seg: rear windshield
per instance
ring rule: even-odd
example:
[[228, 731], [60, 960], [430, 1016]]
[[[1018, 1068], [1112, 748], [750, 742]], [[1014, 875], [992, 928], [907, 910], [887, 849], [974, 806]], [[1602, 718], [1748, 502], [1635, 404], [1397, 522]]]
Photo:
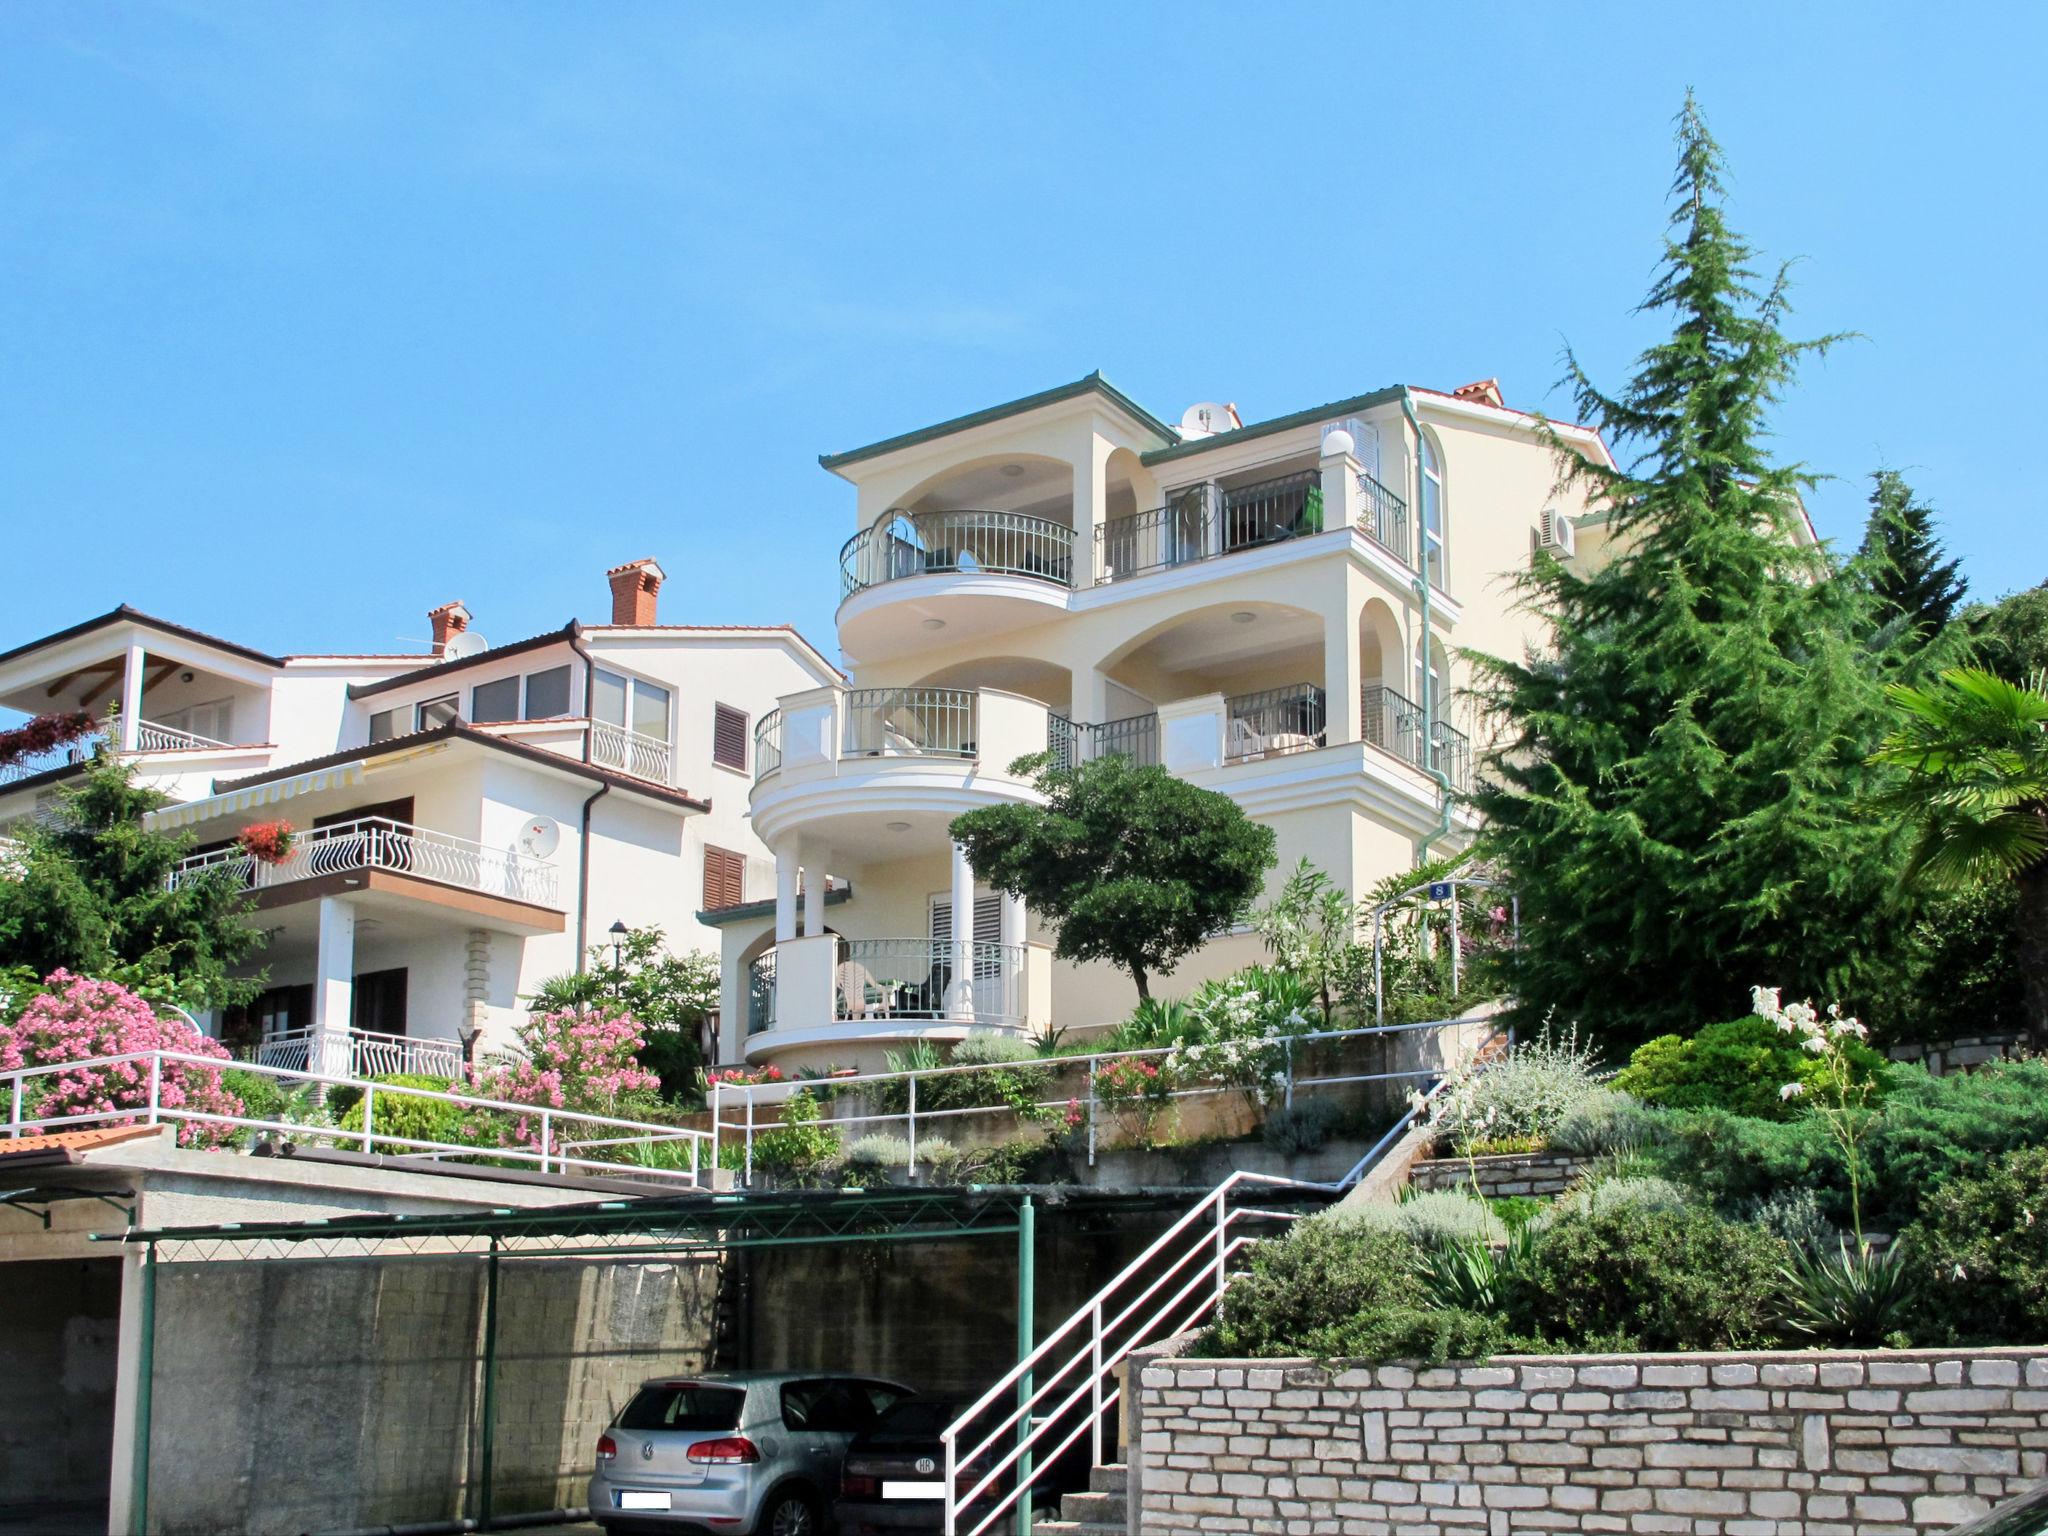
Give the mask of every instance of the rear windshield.
[[873, 1430], [871, 1438], [904, 1439], [936, 1439], [957, 1415], [957, 1405], [949, 1402], [913, 1398], [901, 1401], [886, 1410]]
[[663, 1430], [706, 1431], [738, 1429], [745, 1395], [743, 1390], [728, 1387], [681, 1383], [644, 1387], [620, 1415], [617, 1427], [630, 1430]]

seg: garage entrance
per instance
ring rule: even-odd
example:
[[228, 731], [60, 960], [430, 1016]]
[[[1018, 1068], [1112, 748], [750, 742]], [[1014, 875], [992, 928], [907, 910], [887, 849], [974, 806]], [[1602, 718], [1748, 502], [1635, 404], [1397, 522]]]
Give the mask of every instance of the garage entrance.
[[121, 1269], [118, 1258], [0, 1263], [0, 1361], [6, 1362], [7, 1389], [0, 1393], [0, 1531], [95, 1532], [105, 1528], [113, 1438]]

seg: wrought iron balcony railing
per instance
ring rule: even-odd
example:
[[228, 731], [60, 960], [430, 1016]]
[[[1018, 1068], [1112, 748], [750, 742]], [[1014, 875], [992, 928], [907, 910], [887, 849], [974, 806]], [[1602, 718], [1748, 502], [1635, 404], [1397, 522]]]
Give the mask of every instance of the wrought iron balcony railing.
[[842, 598], [889, 581], [920, 575], [982, 572], [1025, 577], [1068, 588], [1073, 584], [1073, 530], [1066, 524], [1013, 511], [959, 511], [896, 512], [847, 541], [841, 550]]

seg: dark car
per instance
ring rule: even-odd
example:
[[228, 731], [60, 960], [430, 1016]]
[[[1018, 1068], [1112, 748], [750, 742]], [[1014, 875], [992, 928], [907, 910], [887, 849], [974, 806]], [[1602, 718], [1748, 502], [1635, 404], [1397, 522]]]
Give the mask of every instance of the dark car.
[[[839, 1496], [834, 1509], [839, 1536], [890, 1536], [894, 1533], [936, 1531], [943, 1529], [945, 1451], [941, 1434], [957, 1417], [964, 1404], [941, 1399], [912, 1398], [886, 1409], [874, 1427], [856, 1437], [843, 1464]], [[989, 1513], [991, 1498], [961, 1512], [959, 1530], [970, 1530]]]
[[2001, 1505], [1978, 1519], [1954, 1529], [1950, 1536], [2048, 1536], [2048, 1482]]

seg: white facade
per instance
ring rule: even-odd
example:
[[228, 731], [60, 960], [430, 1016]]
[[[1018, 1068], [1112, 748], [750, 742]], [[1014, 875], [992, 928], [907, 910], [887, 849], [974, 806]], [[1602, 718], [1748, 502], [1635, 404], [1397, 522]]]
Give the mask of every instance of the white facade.
[[[0, 705], [29, 715], [78, 709], [112, 721], [110, 747], [136, 763], [138, 779], [172, 798], [151, 820], [190, 833], [196, 849], [180, 879], [224, 862], [255, 888], [268, 990], [247, 1018], [211, 1023], [290, 1065], [318, 1049], [331, 1069], [384, 1033], [435, 1044], [389, 1045], [354, 1064], [429, 1070], [458, 1060], [465, 1034], [486, 1050], [504, 1044], [538, 983], [574, 969], [586, 945], [603, 943], [612, 923], [663, 928], [672, 949], [716, 952], [719, 932], [697, 918], [711, 900], [769, 894], [769, 858], [746, 818], [754, 723], [782, 695], [838, 678], [836, 668], [791, 629], [661, 625], [653, 617], [660, 567], [637, 561], [613, 572], [613, 623], [583, 624], [494, 648], [470, 637], [460, 605], [436, 611], [436, 653], [374, 656], [271, 656], [124, 609], [0, 656]], [[86, 741], [15, 768], [0, 784], [0, 827], [47, 808], [94, 744]], [[250, 861], [235, 841], [246, 826], [283, 819], [295, 830], [292, 853], [275, 867]]]
[[[726, 1032], [729, 1058], [816, 1067], [871, 1062], [885, 1043], [991, 1027], [1021, 1033], [1115, 1022], [1135, 1001], [1129, 982], [1106, 967], [1053, 964], [1042, 924], [976, 887], [945, 831], [961, 810], [1033, 793], [1007, 767], [1022, 751], [1127, 752], [1227, 794], [1276, 831], [1280, 874], [1307, 856], [1355, 894], [1415, 861], [1467, 843], [1475, 824], [1455, 798], [1480, 750], [1461, 702], [1464, 648], [1515, 656], [1535, 634], [1508, 585], [1541, 546], [1558, 555], [1585, 510], [1576, 493], [1558, 492], [1558, 466], [1536, 418], [1504, 408], [1491, 381], [1450, 394], [1399, 388], [1244, 427], [1229, 407], [1210, 414], [1231, 431], [1173, 431], [1095, 375], [1071, 385], [821, 462], [856, 488], [837, 628], [854, 680], [788, 697], [768, 728], [782, 754], [761, 763], [751, 799], [756, 829], [777, 854], [784, 890], [834, 888], [816, 910], [792, 901], [725, 922], [725, 1017], [751, 1023]], [[1171, 996], [1261, 955], [1249, 933], [1223, 936], [1156, 988]], [[1569, 450], [1605, 458], [1594, 433], [1558, 428]]]

